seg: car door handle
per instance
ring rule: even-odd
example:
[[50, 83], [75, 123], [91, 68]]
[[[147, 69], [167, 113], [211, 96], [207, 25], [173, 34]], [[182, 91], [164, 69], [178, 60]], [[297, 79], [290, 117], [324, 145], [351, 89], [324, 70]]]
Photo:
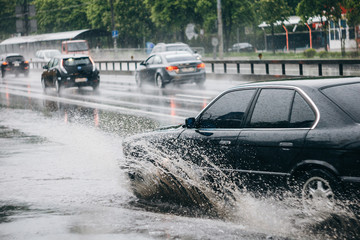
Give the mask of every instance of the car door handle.
[[227, 140], [220, 140], [219, 143], [221, 145], [231, 145], [231, 141]]
[[279, 145], [282, 149], [283, 150], [291, 150], [289, 148], [293, 147], [293, 143], [291, 142], [280, 142]]

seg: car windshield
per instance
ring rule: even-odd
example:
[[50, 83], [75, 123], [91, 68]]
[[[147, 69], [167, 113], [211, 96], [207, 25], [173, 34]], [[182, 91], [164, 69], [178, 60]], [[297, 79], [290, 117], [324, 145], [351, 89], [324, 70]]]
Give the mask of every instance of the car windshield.
[[6, 60], [10, 62], [19, 61], [24, 61], [24, 57], [22, 56], [9, 56], [11, 57], [7, 57]]
[[91, 62], [89, 58], [88, 57], [85, 57], [81, 58], [72, 58], [64, 59], [64, 65], [67, 66], [85, 65], [92, 63]]
[[341, 108], [351, 116], [356, 122], [360, 122], [360, 109], [359, 105], [360, 99], [360, 83], [355, 83], [353, 84], [349, 84], [334, 86], [323, 89], [322, 90], [323, 93], [329, 98], [333, 101]]
[[170, 63], [174, 62], [189, 61], [194, 61], [197, 59], [192, 55], [182, 55], [178, 54], [180, 55], [169, 55], [165, 56], [166, 60]]
[[192, 51], [189, 47], [180, 45], [175, 45], [177, 46], [167, 46], [166, 49], [168, 51], [186, 51], [192, 53]]
[[68, 44], [68, 50], [69, 52], [78, 51], [86, 51], [88, 50], [88, 46], [86, 42], [71, 42], [69, 43]]

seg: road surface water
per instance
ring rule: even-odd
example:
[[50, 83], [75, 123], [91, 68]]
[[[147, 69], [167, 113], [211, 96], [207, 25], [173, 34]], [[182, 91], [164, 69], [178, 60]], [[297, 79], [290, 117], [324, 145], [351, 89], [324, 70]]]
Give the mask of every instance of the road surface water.
[[214, 83], [210, 81], [205, 89], [189, 90], [183, 88], [161, 92], [151, 89], [140, 92], [135, 89], [132, 76], [122, 78], [121, 83], [114, 83], [115, 76], [105, 76], [99, 93], [92, 93], [92, 89], [66, 90], [60, 97], [53, 92], [42, 94], [38, 73], [33, 73], [29, 78], [15, 78], [9, 77], [0, 81], [0, 239], [198, 239], [353, 239], [359, 237], [359, 223], [349, 212], [337, 212], [327, 219], [316, 219], [305, 215], [288, 200], [280, 201], [275, 198], [255, 198], [244, 193], [235, 205], [227, 206], [227, 211], [216, 215], [201, 211], [198, 206], [189, 206], [185, 207], [170, 203], [140, 201], [130, 192], [128, 179], [121, 168], [125, 161], [123, 157], [121, 143], [126, 136], [153, 129], [159, 126], [180, 123], [187, 117], [193, 116], [217, 94], [223, 89], [238, 84], [233, 82]]

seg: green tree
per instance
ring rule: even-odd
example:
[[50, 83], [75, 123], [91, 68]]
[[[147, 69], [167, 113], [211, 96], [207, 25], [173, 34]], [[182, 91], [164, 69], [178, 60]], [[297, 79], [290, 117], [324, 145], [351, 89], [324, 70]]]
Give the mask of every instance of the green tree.
[[[246, 0], [241, 1], [235, 0], [228, 0], [221, 2], [223, 26], [225, 45], [225, 49], [230, 46], [231, 36], [233, 33], [235, 27], [243, 26], [244, 27], [249, 25], [252, 27], [251, 23], [253, 23], [255, 19], [255, 13], [252, 6], [250, 1]], [[213, 33], [217, 32], [217, 1], [199, 0], [197, 4], [196, 13], [200, 14], [201, 18], [199, 20], [204, 19], [202, 20], [205, 30], [209, 33]]]
[[86, 13], [86, 6], [90, 3], [86, 0], [64, 0], [60, 1], [56, 0], [33, 0], [37, 10], [36, 17], [38, 25], [38, 33], [46, 33], [66, 31], [84, 29], [89, 28], [89, 25]]
[[16, 20], [15, 15], [15, 11], [16, 1], [0, 0], [0, 39], [4, 39], [10, 35], [11, 34], [16, 32], [16, 26], [15, 24]]
[[[153, 32], [154, 28], [153, 24], [150, 19], [150, 11], [145, 4], [143, 0], [134, 0], [130, 1], [124, 0], [113, 0], [114, 16], [114, 27], [119, 33], [119, 45], [123, 47], [137, 47], [143, 44], [144, 39], [149, 39], [152, 32]], [[112, 31], [112, 23], [110, 1], [96, 0], [92, 0], [87, 9], [87, 16], [93, 29], [96, 28]]]
[[[298, 16], [300, 16], [304, 22], [308, 22], [309, 19], [313, 17], [320, 17], [321, 19], [326, 18], [326, 20], [323, 20], [323, 26], [325, 26], [325, 49], [327, 52], [327, 37], [328, 21], [333, 21], [337, 23], [340, 18], [341, 20], [341, 5], [342, 1], [336, 0], [315, 0], [317, 1], [309, 0], [301, 0], [299, 3], [296, 11]], [[341, 41], [343, 46], [344, 41]], [[342, 49], [344, 49], [343, 47], [342, 45]]]
[[[175, 33], [178, 32], [180, 33], [180, 40], [183, 41], [185, 40], [185, 29], [188, 23], [199, 23], [199, 15], [195, 12], [197, 0], [184, 0], [180, 1], [168, 0], [144, 0], [144, 1], [151, 11], [151, 20], [155, 23], [156, 27], [162, 28], [164, 30]], [[178, 39], [178, 36], [174, 37]]]
[[260, 0], [258, 3], [259, 7], [258, 14], [261, 20], [270, 25], [271, 29], [272, 37], [272, 45], [273, 53], [275, 53], [274, 32], [274, 27], [277, 22], [282, 22], [284, 21], [290, 16], [291, 10], [290, 8], [285, 1], [286, 0]]

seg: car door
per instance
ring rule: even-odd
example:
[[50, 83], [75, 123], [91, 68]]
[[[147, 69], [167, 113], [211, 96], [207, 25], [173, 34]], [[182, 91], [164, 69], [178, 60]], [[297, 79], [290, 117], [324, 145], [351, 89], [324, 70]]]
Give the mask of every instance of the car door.
[[142, 81], [148, 81], [146, 82], [153, 81], [154, 76], [153, 69], [153, 63], [156, 55], [153, 55], [148, 58], [148, 59], [144, 61], [144, 63], [140, 65], [140, 67], [138, 71], [139, 77]]
[[194, 128], [186, 128], [178, 138], [186, 143], [183, 144], [188, 147], [184, 156], [204, 168], [216, 168], [220, 167], [223, 171], [229, 173], [233, 167], [237, 149], [236, 145], [238, 136], [240, 132], [245, 119], [246, 119], [246, 114], [248, 109], [257, 89], [244, 89], [240, 90], [235, 90], [224, 93], [214, 101], [196, 118]]
[[51, 72], [51, 69], [53, 65], [54, 59], [52, 59], [47, 63], [46, 67], [47, 66], [46, 70], [44, 71], [42, 75], [45, 81], [46, 81], [46, 85], [48, 86], [52, 86], [53, 84]]
[[267, 188], [270, 186], [280, 186], [286, 179], [289, 174], [290, 169], [295, 165], [296, 159], [302, 149], [306, 135], [316, 120], [316, 115], [314, 110], [304, 96], [294, 89], [282, 88], [264, 88], [259, 91], [256, 102], [253, 106], [251, 113], [243, 130], [240, 134], [238, 143], [239, 147], [239, 155], [235, 167], [243, 179], [244, 184], [249, 184], [260, 188]]

